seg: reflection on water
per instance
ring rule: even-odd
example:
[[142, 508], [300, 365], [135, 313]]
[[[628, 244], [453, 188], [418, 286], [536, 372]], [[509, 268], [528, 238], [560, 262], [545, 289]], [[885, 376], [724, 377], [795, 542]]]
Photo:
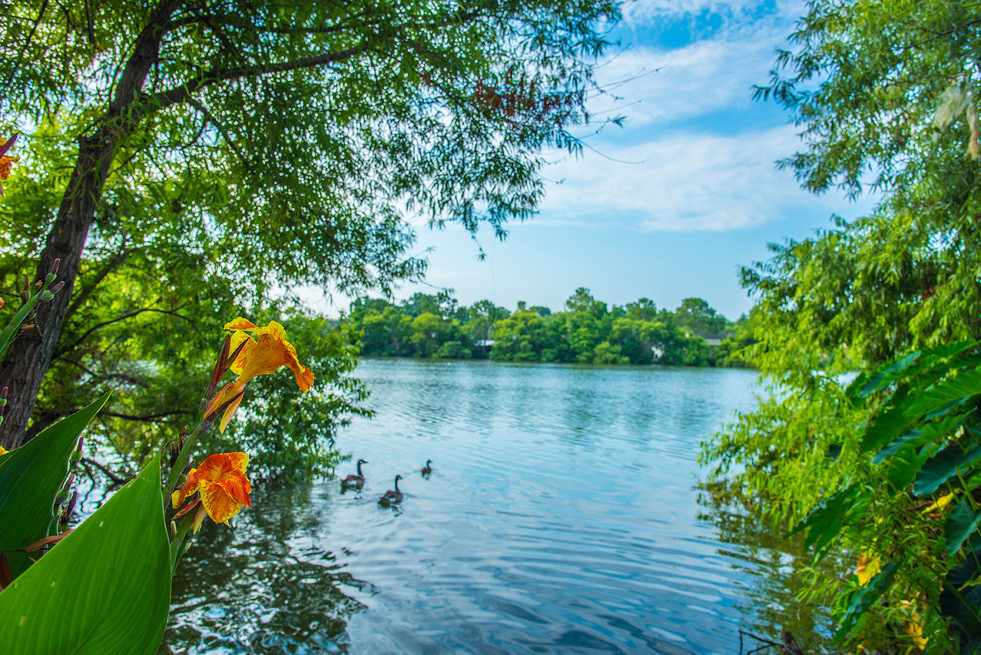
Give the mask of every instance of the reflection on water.
[[[166, 639], [172, 652], [207, 653], [737, 653], [740, 627], [755, 630], [771, 617], [753, 612], [778, 551], [727, 544], [720, 537], [719, 513], [702, 516], [696, 489], [698, 444], [739, 410], [751, 409], [754, 374], [743, 371], [588, 367], [368, 360], [357, 371], [371, 389], [375, 419], [358, 421], [341, 437], [340, 448], [366, 460], [364, 490], [341, 494], [338, 480], [324, 481], [299, 490], [255, 492], [252, 508], [238, 517], [234, 530], [209, 525], [183, 562], [175, 586], [173, 615]], [[376, 505], [397, 473], [405, 499], [396, 511]], [[426, 480], [419, 471], [432, 458], [433, 474]], [[343, 477], [355, 469], [351, 463], [337, 472]]]

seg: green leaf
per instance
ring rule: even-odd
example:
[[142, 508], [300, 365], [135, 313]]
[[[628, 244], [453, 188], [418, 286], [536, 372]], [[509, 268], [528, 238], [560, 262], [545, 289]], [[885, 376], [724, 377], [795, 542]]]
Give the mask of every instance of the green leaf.
[[54, 499], [67, 477], [69, 459], [79, 436], [89, 422], [109, 399], [109, 392], [85, 408], [46, 429], [29, 442], [0, 459], [0, 550], [5, 552], [14, 578], [31, 566], [31, 561], [24, 552], [18, 551], [46, 536], [51, 522]]
[[931, 389], [911, 395], [902, 402], [879, 415], [867, 429], [862, 441], [860, 452], [878, 449], [907, 432], [917, 420], [929, 414], [952, 409], [961, 401], [981, 393], [981, 369], [959, 370], [957, 375], [937, 383]]
[[846, 388], [846, 393], [850, 398], [857, 399], [865, 398], [903, 376], [911, 366], [919, 360], [921, 351], [915, 351], [901, 358], [879, 368], [871, 377], [867, 377], [863, 372]]
[[968, 414], [958, 414], [952, 416], [948, 416], [944, 420], [922, 426], [918, 429], [911, 429], [878, 451], [872, 461], [877, 464], [892, 456], [903, 449], [929, 443], [936, 443], [943, 444], [949, 435], [953, 433], [963, 422]]
[[33, 655], [39, 653], [70, 653], [74, 655], [154, 655], [159, 648], [169, 611], [171, 580], [168, 539], [165, 527], [159, 460], [155, 459], [138, 477], [123, 487], [98, 510], [0, 594], [0, 653], [7, 655]]
[[838, 534], [848, 519], [865, 508], [868, 501], [867, 497], [862, 493], [862, 488], [856, 483], [838, 492], [824, 500], [810, 510], [808, 514], [787, 536], [791, 536], [803, 530], [808, 529], [805, 547], [809, 548], [813, 545], [816, 551], [816, 557], [820, 557], [825, 549]]
[[913, 490], [919, 496], [931, 495], [946, 481], [958, 473], [959, 469], [970, 464], [981, 455], [981, 446], [976, 447], [965, 453], [958, 444], [953, 444], [943, 450], [924, 464], [917, 475]]
[[953, 554], [957, 552], [972, 533], [976, 531], [981, 522], [981, 513], [976, 513], [972, 510], [969, 502], [965, 497], [951, 512], [944, 525], [944, 535], [948, 553]]
[[834, 636], [834, 640], [838, 642], [853, 629], [861, 617], [888, 589], [895, 575], [897, 567], [894, 563], [889, 563], [864, 587], [856, 591], [852, 594], [850, 602], [841, 620], [839, 627]]
[[906, 443], [901, 446], [899, 450], [889, 461], [886, 476], [893, 490], [900, 490], [908, 488], [915, 480], [917, 475], [925, 462], [936, 453], [936, 449], [932, 446], [921, 448], [912, 443]]

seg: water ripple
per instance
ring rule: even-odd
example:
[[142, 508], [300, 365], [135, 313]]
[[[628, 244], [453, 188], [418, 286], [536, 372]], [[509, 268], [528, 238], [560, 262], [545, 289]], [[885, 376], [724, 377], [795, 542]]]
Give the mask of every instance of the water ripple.
[[[210, 526], [189, 556], [175, 587], [173, 617], [167, 638], [178, 653], [731, 653], [738, 647], [739, 595], [753, 585], [758, 562], [738, 548], [718, 543], [716, 527], [700, 518], [694, 487], [698, 444], [737, 411], [752, 407], [752, 374], [734, 371], [495, 365], [487, 363], [435, 363], [378, 360], [365, 362], [358, 371], [372, 390], [375, 419], [355, 422], [338, 445], [367, 460], [365, 488], [341, 494], [335, 479], [304, 489], [257, 493], [233, 532]], [[405, 500], [397, 511], [381, 509], [376, 503], [399, 473]], [[427, 459], [433, 459], [433, 474], [426, 480], [418, 472]]]

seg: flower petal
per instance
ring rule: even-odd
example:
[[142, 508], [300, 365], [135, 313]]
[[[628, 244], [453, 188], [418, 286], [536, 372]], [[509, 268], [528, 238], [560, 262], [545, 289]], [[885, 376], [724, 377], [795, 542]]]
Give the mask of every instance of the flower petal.
[[229, 367], [232, 372], [240, 376], [247, 362], [256, 343], [255, 339], [240, 330], [232, 334], [230, 345], [230, 352], [234, 353], [238, 348], [240, 344], [245, 343], [245, 344]]
[[186, 484], [179, 490], [174, 491], [172, 495], [172, 500], [173, 508], [177, 508], [184, 503], [187, 497], [198, 491], [202, 481], [197, 473], [198, 469], [192, 469], [188, 474]]
[[225, 324], [223, 329], [230, 330], [256, 330], [260, 329], [256, 325], [244, 318], [239, 317]]
[[202, 503], [208, 515], [216, 522], [225, 522], [240, 511], [242, 504], [226, 492], [219, 484], [205, 484], [201, 491], [201, 495]]
[[186, 514], [195, 508], [201, 503], [200, 499], [197, 499], [186, 505], [176, 513], [174, 514], [173, 519], [174, 520]]
[[204, 519], [207, 514], [206, 507], [202, 504], [200, 504], [192, 525], [192, 534], [195, 534], [199, 531]]
[[237, 395], [237, 396], [226, 408], [219, 425], [219, 432], [223, 433], [231, 419], [236, 412], [244, 397], [244, 390]]

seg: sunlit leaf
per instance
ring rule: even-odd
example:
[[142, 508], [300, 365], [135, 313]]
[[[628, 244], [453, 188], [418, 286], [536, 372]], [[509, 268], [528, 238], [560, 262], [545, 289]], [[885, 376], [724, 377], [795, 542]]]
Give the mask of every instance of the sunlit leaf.
[[954, 508], [948, 516], [944, 526], [944, 535], [948, 553], [952, 554], [957, 552], [972, 533], [976, 532], [981, 522], [981, 514], [973, 511], [966, 497]]
[[98, 510], [18, 578], [0, 596], [0, 653], [7, 655], [35, 655], [41, 653], [70, 653], [74, 655], [151, 655], [157, 652], [168, 616], [171, 583], [168, 536], [165, 530], [159, 461], [155, 459], [138, 477], [120, 489]]
[[48, 528], [52, 521], [52, 512], [55, 496], [62, 486], [67, 476], [69, 459], [80, 434], [109, 398], [109, 392], [87, 407], [49, 427], [23, 446], [0, 458], [0, 549], [6, 553], [13, 576], [18, 577], [32, 562], [22, 550], [31, 544], [48, 535]]

